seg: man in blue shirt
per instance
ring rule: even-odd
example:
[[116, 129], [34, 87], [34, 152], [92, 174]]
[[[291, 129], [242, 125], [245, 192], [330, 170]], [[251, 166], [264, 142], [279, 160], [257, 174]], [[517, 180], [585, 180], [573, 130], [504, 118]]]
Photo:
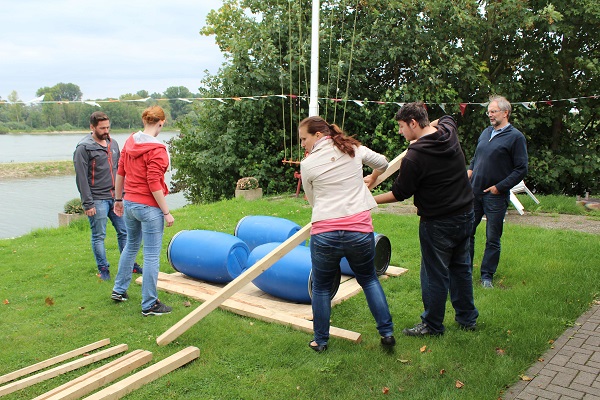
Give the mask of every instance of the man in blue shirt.
[[523, 134], [508, 122], [511, 111], [511, 104], [503, 96], [491, 96], [487, 113], [490, 120], [491, 126], [485, 129], [480, 135], [474, 156], [467, 172], [470, 179], [474, 194], [474, 208], [475, 218], [471, 241], [471, 262], [473, 262], [476, 229], [485, 213], [486, 219], [486, 244], [481, 266], [481, 283], [484, 288], [493, 288], [492, 280], [499, 263], [501, 247], [500, 241], [503, 230], [503, 223], [509, 202], [510, 189], [520, 182], [527, 175], [528, 158], [526, 140]]

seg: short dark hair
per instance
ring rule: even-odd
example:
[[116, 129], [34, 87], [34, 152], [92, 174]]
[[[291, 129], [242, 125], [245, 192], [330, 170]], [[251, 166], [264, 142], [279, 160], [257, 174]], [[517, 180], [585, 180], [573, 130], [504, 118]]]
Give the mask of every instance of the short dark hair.
[[97, 112], [92, 113], [90, 117], [90, 124], [95, 127], [97, 127], [100, 121], [110, 120], [106, 113], [99, 111], [95, 111]]
[[418, 123], [421, 128], [424, 128], [430, 124], [427, 111], [425, 106], [423, 102], [415, 102], [411, 103], [408, 103], [402, 106], [398, 111], [395, 116], [395, 121], [402, 121], [408, 124], [413, 119]]

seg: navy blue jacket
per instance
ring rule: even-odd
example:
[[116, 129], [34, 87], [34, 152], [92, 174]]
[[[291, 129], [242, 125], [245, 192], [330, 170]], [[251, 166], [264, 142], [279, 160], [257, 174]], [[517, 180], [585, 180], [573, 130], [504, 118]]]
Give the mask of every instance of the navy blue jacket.
[[491, 139], [492, 127], [486, 128], [479, 137], [477, 147], [469, 168], [472, 172], [471, 183], [475, 196], [483, 195], [483, 190], [495, 185], [499, 192], [508, 194], [510, 189], [524, 179], [528, 170], [528, 158], [526, 140], [523, 134], [511, 125]]

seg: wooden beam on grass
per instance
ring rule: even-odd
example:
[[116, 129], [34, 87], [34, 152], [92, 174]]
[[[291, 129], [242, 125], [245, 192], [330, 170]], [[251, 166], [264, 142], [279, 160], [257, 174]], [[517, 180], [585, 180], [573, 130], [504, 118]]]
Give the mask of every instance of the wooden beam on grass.
[[86, 353], [107, 345], [110, 344], [110, 339], [107, 338], [62, 354], [32, 365], [7, 374], [0, 376], [0, 384], [11, 381], [18, 378], [40, 370], [63, 361]]
[[88, 400], [93, 400], [118, 399], [137, 389], [145, 384], [155, 380], [164, 375], [198, 358], [200, 352], [197, 347], [190, 346], [162, 360], [157, 363], [138, 372], [86, 398]]
[[222, 304], [226, 300], [274, 264], [292, 249], [296, 247], [307, 239], [310, 235], [311, 222], [302, 228], [292, 236], [250, 267], [239, 276], [225, 286], [210, 299], [205, 302], [156, 339], [158, 345], [166, 345], [174, 340], [196, 323]]
[[126, 344], [122, 344], [84, 357], [42, 372], [0, 387], [0, 396], [2, 396], [52, 378], [65, 373], [101, 360], [126, 351], [128, 346]]
[[130, 353], [123, 356], [105, 365], [64, 384], [35, 398], [34, 400], [67, 400], [80, 398], [145, 364], [152, 360], [152, 353], [145, 350], [135, 350]]

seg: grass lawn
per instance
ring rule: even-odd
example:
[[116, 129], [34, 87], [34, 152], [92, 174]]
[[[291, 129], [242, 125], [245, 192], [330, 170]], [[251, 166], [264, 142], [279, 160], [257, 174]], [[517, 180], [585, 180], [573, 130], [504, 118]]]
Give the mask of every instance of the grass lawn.
[[[129, 350], [144, 349], [154, 353], [153, 364], [188, 346], [200, 347], [199, 359], [129, 394], [126, 399], [356, 399], [377, 398], [434, 399], [495, 399], [518, 379], [598, 297], [600, 274], [600, 236], [581, 233], [506, 224], [504, 233], [502, 259], [493, 291], [475, 285], [475, 301], [480, 313], [477, 332], [462, 332], [454, 322], [453, 310], [448, 302], [445, 335], [437, 338], [414, 338], [402, 336], [401, 330], [418, 322], [422, 309], [419, 280], [420, 257], [417, 216], [377, 213], [373, 215], [376, 232], [386, 235], [392, 243], [392, 265], [409, 269], [404, 275], [382, 281], [396, 326], [397, 347], [391, 354], [380, 349], [379, 338], [362, 292], [332, 309], [332, 325], [363, 334], [360, 345], [332, 337], [327, 351], [319, 355], [307, 347], [312, 335], [216, 309], [169, 345], [158, 346], [155, 339], [200, 304], [181, 295], [161, 293], [161, 300], [174, 308], [170, 315], [143, 318], [140, 312], [141, 287], [132, 283], [129, 302], [115, 303], [109, 298], [113, 283], [98, 280], [91, 250], [88, 223], [84, 219], [64, 228], [38, 230], [20, 238], [0, 240], [0, 376], [107, 337], [113, 345], [128, 343]], [[247, 201], [235, 199], [207, 205], [189, 206], [174, 211], [175, 226], [165, 229], [161, 259], [161, 272], [174, 272], [165, 255], [170, 240], [177, 232], [187, 229], [205, 229], [232, 233], [238, 221], [246, 215], [275, 215], [304, 225], [310, 221], [310, 208], [299, 198]], [[30, 399], [111, 361], [114, 357], [7, 395], [4, 399]], [[107, 248], [114, 278], [118, 262], [118, 250], [114, 232], [108, 233]], [[477, 282], [485, 232], [479, 228], [474, 277]]]

